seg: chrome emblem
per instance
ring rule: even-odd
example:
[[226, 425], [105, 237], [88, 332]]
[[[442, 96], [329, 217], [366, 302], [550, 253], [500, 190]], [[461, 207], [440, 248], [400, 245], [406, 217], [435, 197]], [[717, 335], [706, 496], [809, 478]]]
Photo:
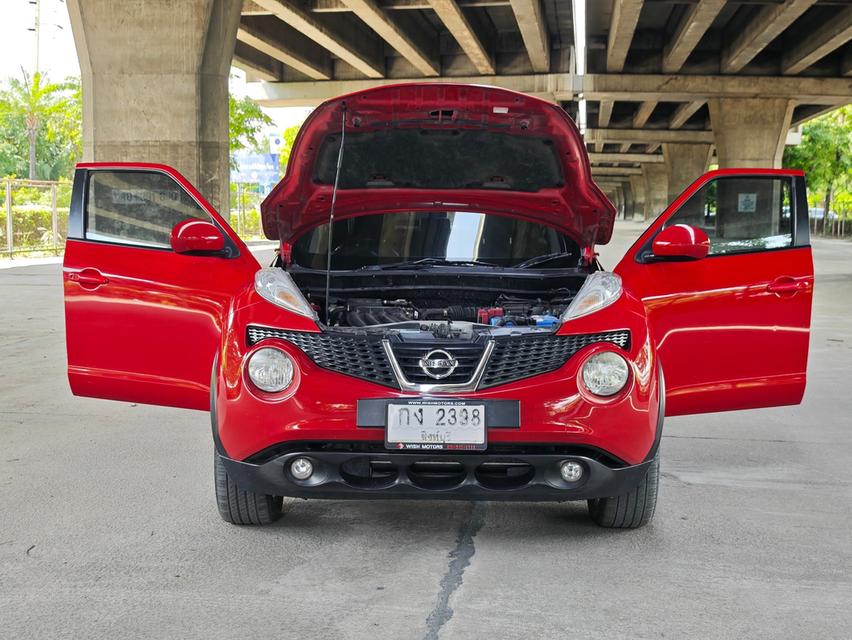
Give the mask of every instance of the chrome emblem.
[[458, 360], [451, 354], [444, 350], [439, 349], [431, 351], [421, 358], [418, 363], [422, 371], [427, 375], [434, 379], [442, 379], [451, 375], [458, 365]]

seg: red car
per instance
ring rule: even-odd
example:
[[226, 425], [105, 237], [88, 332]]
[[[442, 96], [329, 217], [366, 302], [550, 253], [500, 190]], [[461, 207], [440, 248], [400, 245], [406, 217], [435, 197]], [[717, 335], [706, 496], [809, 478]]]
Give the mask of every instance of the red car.
[[652, 224], [611, 272], [596, 260], [595, 245], [609, 241], [616, 210], [593, 181], [582, 137], [563, 109], [540, 99], [496, 88], [446, 84], [406, 84], [372, 89], [328, 101], [314, 111], [296, 139], [287, 174], [261, 205], [264, 232], [281, 245], [273, 265], [263, 269], [226, 222], [182, 176], [167, 166], [129, 163], [79, 164], [76, 174], [64, 266], [69, 381], [77, 395], [210, 411], [215, 449], [215, 485], [220, 515], [233, 524], [267, 524], [281, 516], [282, 496], [309, 498], [426, 498], [551, 501], [587, 500], [592, 520], [605, 527], [632, 528], [646, 524], [654, 514], [659, 476], [659, 445], [664, 417], [800, 403], [805, 387], [813, 277], [804, 178], [800, 172], [766, 169], [721, 170], [702, 176]]

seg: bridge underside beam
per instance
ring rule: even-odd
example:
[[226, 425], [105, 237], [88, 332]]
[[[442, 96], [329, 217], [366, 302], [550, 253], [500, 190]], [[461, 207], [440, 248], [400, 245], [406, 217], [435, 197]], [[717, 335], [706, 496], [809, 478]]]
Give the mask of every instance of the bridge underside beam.
[[593, 152], [589, 154], [591, 164], [596, 164], [607, 163], [611, 164], [620, 163], [663, 163], [663, 156], [659, 154], [635, 153], [599, 153]]
[[[249, 86], [249, 96], [261, 105], [270, 107], [293, 106], [315, 106], [332, 97], [351, 92], [384, 85], [395, 84], [400, 80], [384, 79], [382, 80], [347, 80], [324, 82], [258, 83]], [[483, 84], [496, 86], [531, 94], [553, 102], [568, 102], [574, 98], [570, 78], [564, 74], [531, 74], [511, 76], [479, 76], [445, 77], [429, 79], [433, 82], [445, 82]]]
[[773, 98], [799, 98], [808, 104], [841, 105], [847, 103], [852, 95], [852, 79], [845, 78], [698, 75], [613, 74], [589, 74], [577, 79], [576, 92], [582, 92], [588, 100], [599, 100], [645, 102], [651, 101], [666, 102], [690, 102], [706, 100], [712, 97], [750, 98], [760, 97]]

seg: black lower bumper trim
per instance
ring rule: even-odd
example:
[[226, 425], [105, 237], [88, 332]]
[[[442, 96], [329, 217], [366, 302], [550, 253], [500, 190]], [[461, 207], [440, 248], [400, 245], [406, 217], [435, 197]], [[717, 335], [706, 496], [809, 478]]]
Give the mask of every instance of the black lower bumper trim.
[[[537, 454], [517, 454], [425, 453], [313, 451], [289, 451], [259, 465], [220, 456], [229, 475], [240, 488], [257, 493], [291, 497], [341, 499], [446, 499], [469, 500], [569, 501], [622, 495], [633, 489], [644, 477], [650, 462], [613, 468], [591, 458], [579, 455]], [[299, 457], [309, 458], [315, 470], [308, 480], [296, 480], [289, 471], [290, 462]], [[560, 464], [568, 459], [582, 464], [584, 472], [580, 480], [568, 483], [560, 476]]]

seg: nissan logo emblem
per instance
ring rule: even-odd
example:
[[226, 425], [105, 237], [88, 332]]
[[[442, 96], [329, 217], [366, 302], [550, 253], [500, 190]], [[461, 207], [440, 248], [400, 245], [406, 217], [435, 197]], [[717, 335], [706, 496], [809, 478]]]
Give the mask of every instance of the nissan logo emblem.
[[458, 360], [451, 354], [444, 350], [439, 349], [431, 351], [421, 358], [418, 363], [421, 369], [425, 374], [434, 379], [442, 379], [451, 375], [458, 365]]

